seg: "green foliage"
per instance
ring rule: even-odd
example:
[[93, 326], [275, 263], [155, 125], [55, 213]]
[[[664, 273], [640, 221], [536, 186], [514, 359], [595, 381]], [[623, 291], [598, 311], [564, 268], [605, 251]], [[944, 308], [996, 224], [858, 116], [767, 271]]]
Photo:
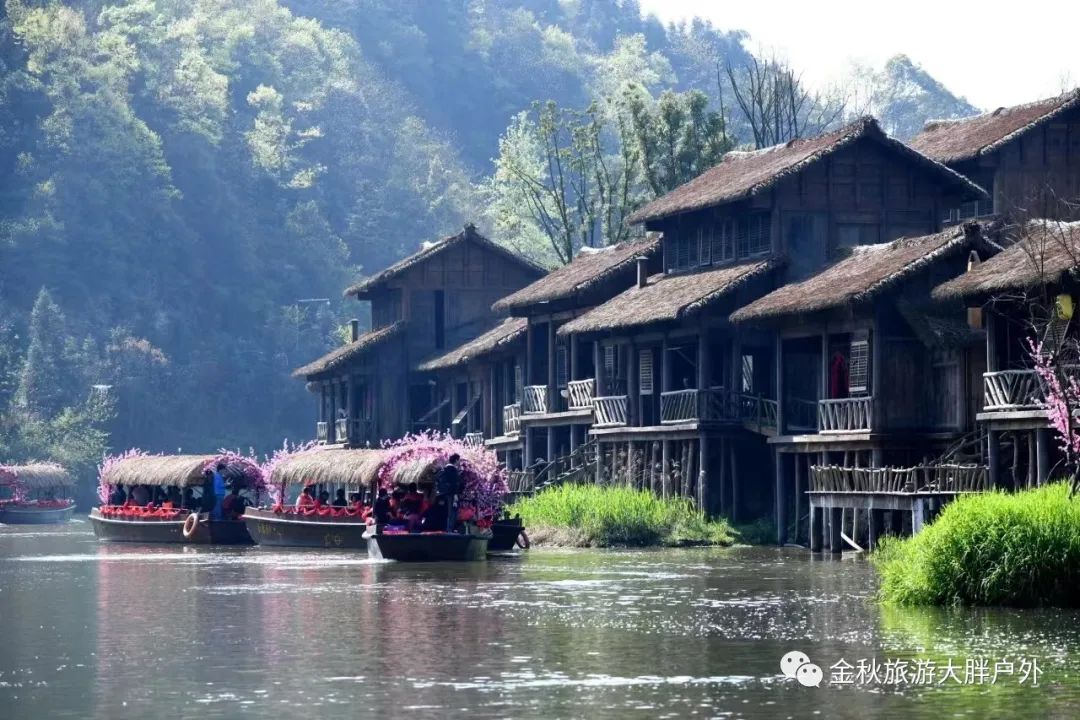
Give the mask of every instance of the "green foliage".
[[690, 545], [729, 545], [734, 541], [732, 528], [723, 520], [709, 520], [686, 499], [662, 499], [647, 491], [629, 488], [588, 485], [562, 485], [544, 490], [531, 497], [520, 499], [509, 510], [520, 515], [528, 528], [567, 531], [577, 536], [582, 544], [599, 547], [619, 546]]
[[74, 352], [66, 329], [64, 316], [46, 289], [42, 288], [34, 305], [30, 318], [28, 347], [25, 362], [22, 367], [15, 399], [17, 405], [30, 416], [36, 418], [48, 418], [56, 415], [68, 404], [80, 381], [73, 357]]
[[962, 497], [947, 506], [934, 522], [909, 539], [888, 538], [872, 556], [882, 578], [881, 595], [886, 602], [905, 605], [1076, 606], [1080, 601], [1080, 500], [1070, 496], [1067, 483], [1055, 483], [1041, 488], [1010, 494], [998, 491]]
[[771, 518], [760, 518], [751, 523], [736, 525], [735, 528], [739, 541], [749, 545], [776, 545], [777, 535], [775, 523]]

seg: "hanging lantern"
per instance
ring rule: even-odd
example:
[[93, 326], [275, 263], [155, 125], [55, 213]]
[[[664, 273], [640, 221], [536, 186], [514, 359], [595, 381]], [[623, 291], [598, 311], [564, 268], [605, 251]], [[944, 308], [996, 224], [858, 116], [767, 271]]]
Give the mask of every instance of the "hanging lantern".
[[1070, 295], [1066, 294], [1059, 294], [1055, 299], [1055, 304], [1056, 316], [1062, 320], [1070, 320], [1073, 316], [1074, 309], [1073, 306], [1073, 301]]

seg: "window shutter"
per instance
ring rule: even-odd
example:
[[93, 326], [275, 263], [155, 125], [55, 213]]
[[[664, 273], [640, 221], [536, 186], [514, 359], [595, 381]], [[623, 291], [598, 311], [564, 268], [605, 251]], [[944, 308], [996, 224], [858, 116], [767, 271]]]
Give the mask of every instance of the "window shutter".
[[743, 393], [754, 393], [754, 359], [753, 355], [742, 355], [741, 361], [741, 387]]
[[858, 393], [865, 394], [869, 392], [869, 342], [865, 340], [852, 340], [850, 347], [849, 372], [849, 393], [853, 395]]
[[639, 391], [640, 395], [652, 395], [654, 391], [653, 384], [653, 351], [650, 349], [641, 349], [639, 352]]
[[614, 345], [604, 345], [604, 373], [608, 383], [608, 387], [610, 392], [611, 384], [615, 378], [615, 363], [616, 365], [615, 352], [616, 349]]
[[514, 401], [517, 402], [521, 399], [523, 391], [523, 378], [522, 367], [520, 363], [515, 363], [514, 368]]
[[683, 269], [689, 266], [689, 252], [690, 238], [681, 235], [677, 240], [677, 250], [676, 269]]
[[687, 238], [688, 252], [689, 256], [687, 266], [690, 267], [694, 267], [698, 265], [700, 260], [700, 235], [701, 231], [700, 228], [694, 233], [692, 237]]
[[556, 344], [556, 386], [561, 389], [567, 387], [568, 381], [568, 355], [566, 345], [562, 344]]

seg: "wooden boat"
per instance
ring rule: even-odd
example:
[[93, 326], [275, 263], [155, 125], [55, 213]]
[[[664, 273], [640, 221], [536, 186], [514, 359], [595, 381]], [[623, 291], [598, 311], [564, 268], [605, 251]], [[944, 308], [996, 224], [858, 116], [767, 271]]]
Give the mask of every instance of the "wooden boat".
[[[211, 520], [208, 513], [194, 513], [197, 521], [188, 521], [191, 513], [181, 512], [178, 517], [117, 518], [104, 516], [101, 508], [93, 508], [89, 516], [95, 535], [99, 540], [109, 542], [199, 544], [250, 545], [254, 543], [244, 521], [228, 520]], [[190, 530], [185, 534], [185, 526]]]
[[72, 501], [59, 507], [26, 503], [10, 503], [0, 506], [0, 524], [27, 524], [31, 525], [46, 524], [57, 524], [69, 522], [76, 506]]
[[384, 530], [368, 534], [368, 546], [369, 554], [372, 558], [405, 562], [461, 562], [482, 560], [486, 558], [491, 533], [467, 534], [436, 532], [415, 533], [401, 532], [388, 532]]
[[367, 526], [364, 520], [356, 516], [336, 517], [307, 517], [259, 508], [247, 508], [243, 519], [254, 542], [260, 545], [283, 547], [334, 548], [365, 550], [368, 544], [365, 534]]
[[[251, 545], [253, 541], [243, 520], [212, 519], [210, 513], [183, 509], [129, 507], [103, 506], [92, 509], [89, 518], [97, 539], [108, 542]], [[107, 462], [99, 482], [108, 490], [118, 486], [132, 487], [139, 485], [152, 487], [205, 488], [206, 482], [205, 470], [218, 456], [204, 455], [149, 456], [138, 455]], [[225, 474], [236, 482], [242, 477], [234, 467]]]
[[492, 535], [488, 545], [488, 552], [506, 552], [511, 551], [518, 547], [518, 540], [525, 529], [520, 517], [504, 518], [493, 523], [491, 527]]
[[[357, 515], [327, 508], [323, 513], [301, 513], [281, 505], [270, 508], [247, 508], [243, 518], [254, 541], [260, 545], [282, 547], [366, 549], [368, 544], [365, 534], [367, 527], [363, 519]], [[276, 464], [267, 481], [279, 500], [287, 500], [290, 488], [299, 489], [310, 485], [320, 489], [342, 488], [348, 492], [360, 492], [376, 483], [383, 454], [381, 450], [365, 449], [321, 448], [295, 454]]]
[[55, 524], [66, 523], [71, 519], [75, 506], [74, 501], [64, 496], [69, 495], [74, 485], [74, 481], [64, 468], [54, 463], [38, 463], [20, 466], [6, 465], [0, 466], [0, 491], [9, 497], [0, 501], [0, 524]]

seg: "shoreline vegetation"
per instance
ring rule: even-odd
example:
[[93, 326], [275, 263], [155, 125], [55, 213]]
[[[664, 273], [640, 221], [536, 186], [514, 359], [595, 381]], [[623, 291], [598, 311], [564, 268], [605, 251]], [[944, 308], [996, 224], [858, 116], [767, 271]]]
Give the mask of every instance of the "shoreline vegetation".
[[1080, 498], [1070, 497], [1068, 483], [1060, 482], [1034, 489], [1011, 493], [997, 491], [962, 497], [947, 506], [934, 522], [909, 539], [887, 538], [871, 557], [881, 577], [880, 598], [884, 603], [898, 605], [943, 605], [1037, 607], [1080, 607]]
[[624, 487], [567, 484], [546, 489], [531, 497], [519, 499], [510, 506], [510, 512], [520, 515], [534, 545], [550, 547], [677, 547], [710, 545], [729, 546], [735, 542], [737, 534], [725, 519], [710, 520], [686, 498], [662, 499], [647, 491]]

